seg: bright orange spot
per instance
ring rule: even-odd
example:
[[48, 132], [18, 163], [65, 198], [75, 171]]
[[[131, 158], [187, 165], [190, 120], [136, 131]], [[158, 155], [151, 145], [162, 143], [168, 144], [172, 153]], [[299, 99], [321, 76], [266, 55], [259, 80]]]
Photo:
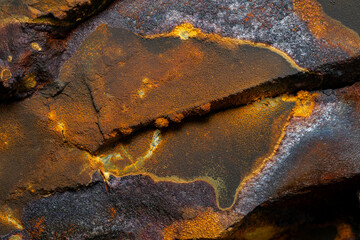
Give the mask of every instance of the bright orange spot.
[[56, 126], [56, 129], [59, 133], [64, 134], [65, 130], [65, 126], [63, 122], [58, 122]]
[[130, 135], [133, 131], [133, 129], [131, 128], [121, 128], [120, 130], [121, 134], [126, 135]]
[[34, 42], [35, 43], [31, 43], [31, 46], [33, 50], [38, 51], [42, 51], [42, 49], [40, 45], [38, 43]]
[[168, 127], [169, 123], [169, 121], [167, 119], [163, 118], [158, 118], [157, 120], [156, 118], [155, 125], [156, 127], [160, 128], [164, 128]]
[[297, 95], [297, 101], [295, 107], [293, 111], [293, 116], [298, 117], [308, 117], [311, 115], [315, 105], [314, 98], [318, 95], [315, 93], [312, 94], [306, 91], [299, 91]]
[[48, 114], [49, 119], [52, 121], [56, 120], [56, 112], [53, 110], [49, 112], [51, 113]]
[[170, 32], [170, 36], [176, 37], [180, 37], [180, 39], [185, 40], [190, 39], [188, 38], [193, 38], [197, 36], [202, 34], [200, 29], [198, 29], [194, 28], [192, 24], [186, 23], [176, 27]]

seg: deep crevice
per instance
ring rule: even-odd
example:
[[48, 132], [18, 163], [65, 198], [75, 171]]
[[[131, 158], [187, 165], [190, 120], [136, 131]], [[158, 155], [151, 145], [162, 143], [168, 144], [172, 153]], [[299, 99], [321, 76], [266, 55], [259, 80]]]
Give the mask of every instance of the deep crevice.
[[229, 96], [210, 102], [211, 106], [210, 112], [201, 111], [200, 106], [195, 106], [189, 109], [186, 109], [179, 113], [183, 114], [184, 118], [181, 123], [172, 122], [168, 115], [158, 116], [154, 119], [135, 126], [130, 126], [133, 130], [131, 134], [126, 135], [115, 129], [117, 135], [113, 138], [106, 139], [103, 143], [93, 154], [98, 154], [110, 148], [114, 144], [120, 141], [125, 141], [131, 138], [138, 133], [154, 128], [156, 119], [162, 117], [168, 119], [170, 123], [169, 127], [178, 126], [188, 120], [197, 119], [208, 114], [215, 114], [220, 111], [237, 107], [242, 106], [267, 97], [273, 98], [286, 93], [295, 93], [302, 90], [311, 91], [342, 88], [353, 84], [360, 80], [360, 57], [358, 57], [353, 59], [344, 61], [340, 63], [327, 64], [316, 69], [310, 72], [303, 72], [270, 81]]

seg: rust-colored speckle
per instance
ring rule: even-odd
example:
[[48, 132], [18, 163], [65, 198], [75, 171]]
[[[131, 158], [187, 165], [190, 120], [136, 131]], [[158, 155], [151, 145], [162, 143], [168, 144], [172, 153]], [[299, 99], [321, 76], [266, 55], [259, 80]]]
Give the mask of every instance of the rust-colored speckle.
[[218, 237], [220, 233], [224, 230], [224, 226], [222, 226], [219, 215], [211, 210], [206, 211], [198, 214], [196, 218], [184, 220], [176, 222], [171, 225], [164, 230], [163, 235], [165, 240], [182, 239], [187, 239], [210, 238], [214, 238]]
[[293, 113], [293, 116], [298, 117], [308, 117], [311, 115], [315, 105], [314, 98], [315, 98], [317, 94], [315, 93], [312, 94], [306, 91], [300, 91], [299, 93], [298, 91], [297, 98], [299, 99], [296, 103]]
[[133, 131], [133, 129], [131, 128], [121, 128], [120, 131], [123, 135], [130, 135]]
[[174, 122], [179, 123], [184, 119], [184, 115], [180, 113], [175, 113], [173, 114], [172, 114], [169, 116], [170, 120]]
[[16, 141], [20, 141], [22, 139], [23, 135], [21, 127], [16, 121], [7, 121], [2, 123], [0, 127], [0, 152], [6, 150], [10, 147], [15, 144]]
[[38, 43], [34, 42], [35, 43], [31, 43], [31, 48], [36, 51], [42, 51], [42, 48]]
[[314, 108], [315, 104], [315, 99], [318, 94], [316, 93], [310, 93], [306, 91], [299, 91], [296, 96], [287, 96], [285, 95], [282, 97], [283, 101], [291, 102], [295, 102], [296, 104], [294, 109], [293, 110], [293, 116], [296, 117], [310, 117]]
[[45, 225], [44, 221], [45, 221], [44, 217], [39, 217], [41, 218], [34, 219], [34, 223], [33, 227], [29, 232], [32, 238], [35, 239], [40, 239], [43, 232], [45, 232]]
[[2, 70], [1, 71], [0, 76], [1, 80], [5, 82], [11, 78], [12, 76], [11, 71], [8, 69], [4, 69]]
[[165, 118], [160, 118], [156, 119], [155, 123], [154, 123], [157, 128], [164, 128], [168, 127], [169, 123], [169, 121]]
[[113, 221], [115, 219], [117, 212], [115, 208], [111, 207], [109, 210], [110, 216], [109, 217], [109, 221]]
[[206, 113], [210, 112], [211, 108], [211, 103], [208, 103], [200, 106], [200, 110]]

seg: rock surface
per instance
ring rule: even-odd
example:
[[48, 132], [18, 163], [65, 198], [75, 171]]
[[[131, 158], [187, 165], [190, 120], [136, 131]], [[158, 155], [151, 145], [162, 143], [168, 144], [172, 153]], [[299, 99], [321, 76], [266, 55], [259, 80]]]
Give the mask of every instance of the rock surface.
[[280, 1], [171, 1], [173, 0], [123, 1], [0, 1], [0, 69], [0, 239], [301, 239], [313, 237], [328, 239], [355, 239], [359, 237], [358, 181], [360, 170], [360, 102], [359, 65], [360, 42], [358, 25], [360, 5], [354, 0], [339, 8], [339, 1], [292, 0]]

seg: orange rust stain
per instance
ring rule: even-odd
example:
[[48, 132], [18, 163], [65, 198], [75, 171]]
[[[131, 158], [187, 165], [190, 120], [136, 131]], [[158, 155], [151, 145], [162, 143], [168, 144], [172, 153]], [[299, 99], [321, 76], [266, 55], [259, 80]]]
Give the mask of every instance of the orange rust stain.
[[34, 220], [34, 224], [33, 228], [29, 230], [29, 232], [32, 238], [35, 239], [40, 239], [43, 232], [45, 232], [44, 216], [41, 217]]
[[169, 116], [170, 120], [176, 123], [180, 123], [184, 118], [185, 116], [183, 114], [179, 113], [176, 113], [172, 114]]
[[360, 50], [360, 38], [358, 34], [354, 31], [350, 29], [345, 26], [340, 22], [331, 18], [325, 14], [323, 10], [321, 5], [317, 2], [313, 0], [294, 0], [294, 10], [297, 15], [304, 21], [308, 24], [309, 29], [314, 36], [320, 39], [325, 39], [328, 43], [334, 47], [340, 47], [351, 55], [358, 54]]
[[56, 111], [52, 110], [53, 111], [50, 111], [48, 115], [49, 119], [49, 120], [54, 121], [56, 120]]
[[7, 82], [7, 80], [9, 80], [12, 76], [11, 71], [8, 69], [3, 69], [2, 71], [1, 69], [0, 77], [2, 81]]
[[12, 123], [5, 121], [7, 122], [2, 122], [0, 128], [0, 151], [4, 151], [10, 148], [15, 142], [20, 140], [23, 136], [23, 133], [20, 125], [15, 122], [16, 123]]
[[8, 139], [9, 139], [7, 134], [3, 133], [0, 133], [0, 151], [5, 151], [8, 147], [9, 143]]
[[152, 79], [147, 78], [149, 77], [144, 77], [142, 80], [141, 88], [139, 89], [137, 93], [140, 98], [144, 98], [149, 91], [154, 88], [157, 88], [159, 83], [159, 81], [156, 81]]
[[40, 45], [38, 43], [34, 42], [35, 43], [31, 43], [31, 48], [36, 51], [42, 51], [42, 49]]
[[[255, 103], [250, 106], [243, 107], [235, 110], [231, 110], [213, 115], [205, 124], [191, 123], [185, 126], [179, 131], [169, 131], [164, 134], [162, 138], [162, 144], [154, 154], [150, 161], [146, 161], [145, 171], [156, 175], [160, 178], [178, 182], [181, 179], [189, 181], [196, 180], [202, 180], [208, 182], [215, 188], [218, 204], [221, 209], [231, 208], [234, 202], [234, 197], [236, 196], [237, 188], [242, 181], [247, 179], [248, 173], [252, 177], [253, 170], [260, 166], [273, 154], [274, 148], [278, 147], [284, 135], [284, 128], [288, 123], [294, 104], [283, 103], [279, 98], [275, 101]], [[233, 141], [230, 145], [234, 146], [232, 149], [227, 147], [231, 138]], [[242, 159], [238, 156], [245, 155], [250, 157]], [[229, 178], [230, 172], [237, 175]], [[271, 128], [270, 132], [263, 130]], [[201, 157], [196, 152], [202, 152]], [[238, 169], [238, 171], [233, 171], [230, 169]], [[215, 161], [208, 159], [219, 159]], [[225, 118], [220, 116], [228, 115]], [[201, 172], [197, 170], [202, 168]], [[251, 158], [251, 166], [249, 162]]]
[[284, 95], [281, 97], [283, 101], [288, 102], [295, 102], [295, 106], [293, 109], [292, 114], [289, 115], [285, 125], [283, 127], [281, 135], [271, 154], [262, 161], [262, 163], [247, 176], [246, 176], [237, 189], [237, 193], [242, 190], [249, 181], [254, 177], [261, 172], [264, 167], [270, 162], [278, 150], [281, 143], [285, 135], [286, 130], [289, 124], [290, 118], [294, 116], [297, 117], [308, 117], [312, 114], [315, 104], [314, 98], [319, 95], [316, 93], [310, 93], [306, 91], [299, 91], [296, 97], [292, 96]]
[[249, 45], [254, 47], [258, 47], [267, 49], [283, 57], [287, 62], [291, 64], [291, 66], [299, 71], [307, 72], [308, 70], [304, 68], [299, 66], [288, 54], [278, 49], [266, 44], [262, 43], [256, 43], [251, 41], [245, 40], [240, 40], [227, 37], [223, 37], [217, 34], [210, 33], [212, 34], [203, 33], [200, 29], [196, 28], [190, 23], [184, 23], [174, 28], [171, 32], [167, 33], [157, 34], [144, 36], [145, 38], [152, 39], [162, 37], [172, 37], [179, 38], [183, 40], [186, 40], [190, 38], [194, 38], [206, 41], [210, 41], [215, 42], [224, 47], [232, 49], [239, 45]]
[[[154, 152], [154, 154], [149, 161], [143, 161], [138, 159], [145, 154], [151, 143], [151, 130], [146, 135], [142, 134], [132, 139], [132, 141], [126, 144], [124, 148], [127, 152], [126, 154], [121, 148], [122, 144], [97, 156], [89, 156], [91, 161], [95, 161], [94, 166], [97, 165], [105, 172], [121, 176], [138, 173], [146, 174], [150, 175], [153, 179], [170, 181], [175, 182], [189, 182], [199, 180], [205, 181], [214, 187], [217, 196], [223, 195], [222, 191], [228, 187], [221, 178], [226, 176], [210, 177], [194, 170], [193, 176], [184, 176], [176, 171], [184, 172], [176, 168], [176, 156], [176, 151], [171, 150], [171, 145], [179, 145], [183, 152], [190, 160], [194, 154], [191, 150], [196, 142], [200, 142], [196, 147], [199, 151], [208, 152], [211, 157], [211, 151], [213, 147], [218, 141], [216, 137], [220, 133], [228, 138], [240, 139], [240, 135], [245, 137], [254, 133], [252, 128], [259, 126], [269, 121], [274, 126], [280, 126], [271, 130], [270, 136], [270, 145], [277, 147], [278, 141], [278, 137], [282, 139], [283, 135], [282, 126], [287, 124], [287, 120], [292, 111], [294, 104], [283, 104], [279, 97], [277, 101], [255, 103], [250, 106], [241, 108], [234, 113], [234, 110], [224, 114], [229, 114], [226, 120], [212, 124], [211, 131], [203, 126], [199, 126], [198, 130], [192, 128], [189, 130], [183, 129], [183, 132], [171, 133], [168, 132], [162, 136], [162, 142]], [[262, 159], [273, 152], [272, 146], [269, 151], [256, 156], [254, 160], [254, 168], [262, 164]], [[189, 164], [189, 168], [196, 169], [201, 165], [201, 161], [197, 158], [196, 163], [185, 161], [184, 165]], [[189, 132], [195, 132], [196, 137], [192, 134], [192, 141], [183, 135]], [[284, 111], [283, 115], [272, 113], [271, 106], [281, 112]], [[208, 165], [209, 175], [213, 170], [212, 165], [208, 162], [202, 164]], [[210, 104], [202, 106], [203, 111], [210, 110]], [[161, 170], [157, 171], [159, 165], [169, 170]], [[120, 158], [114, 153], [121, 153], [122, 158]], [[238, 184], [237, 182], [233, 194], [240, 183], [241, 179]], [[145, 162], [145, 168], [142, 168], [142, 162]], [[220, 205], [218, 201], [219, 206], [225, 209], [224, 204]], [[251, 174], [251, 168], [246, 174]], [[266, 147], [261, 145], [260, 150]], [[237, 131], [242, 134], [237, 136]], [[168, 159], [163, 163], [162, 159]], [[238, 171], [236, 174], [242, 176]], [[247, 127], [249, 123], [252, 127]], [[262, 132], [262, 127], [258, 131]], [[186, 147], [191, 148], [186, 151]], [[226, 208], [231, 206], [226, 204]], [[209, 144], [200, 144], [206, 142]], [[222, 137], [219, 141], [223, 141]], [[195, 143], [191, 143], [194, 139]], [[236, 162], [240, 162], [238, 158]], [[221, 168], [226, 167], [221, 165]], [[227, 163], [220, 163], [225, 165]], [[270, 119], [275, 118], [273, 121]]]
[[4, 211], [3, 209], [0, 213], [0, 221], [4, 224], [12, 226], [17, 229], [19, 230], [23, 230], [23, 226], [22, 226], [20, 221], [14, 217], [14, 212], [9, 208], [3, 207]]
[[354, 231], [351, 226], [351, 225], [344, 223], [342, 223], [336, 226], [337, 230], [337, 235], [335, 239], [333, 240], [343, 240], [352, 239], [356, 239], [356, 236]]
[[211, 104], [210, 103], [206, 103], [208, 104], [205, 104], [201, 106], [200, 107], [201, 110], [205, 112], [210, 112], [211, 108]]
[[111, 207], [110, 210], [110, 214], [109, 221], [113, 221], [115, 219], [117, 212], [115, 208]]
[[189, 219], [176, 222], [164, 229], [163, 235], [165, 240], [182, 239], [187, 239], [210, 238], [214, 238], [218, 237], [221, 232], [225, 229], [221, 222], [219, 215], [211, 210], [208, 210], [202, 213], [201, 213], [196, 217], [192, 219]]
[[164, 128], [168, 127], [169, 123], [169, 121], [165, 118], [158, 118], [157, 120], [156, 118], [155, 125], [156, 127], [160, 128]]
[[293, 110], [293, 116], [296, 117], [303, 117], [307, 118], [307, 117], [311, 116], [313, 110], [315, 106], [315, 102], [314, 100], [318, 94], [316, 93], [312, 93], [312, 94], [306, 91], [299, 91], [296, 97], [286, 97], [288, 96], [283, 97], [283, 100], [286, 101], [292, 102], [296, 102], [295, 108]]
[[[188, 41], [182, 41], [171, 38], [151, 41], [137, 36], [126, 30], [113, 28], [102, 25], [85, 41], [75, 55], [67, 62], [63, 66], [60, 77], [63, 82], [72, 81], [60, 96], [53, 105], [66, 128], [66, 140], [78, 146], [82, 146], [91, 152], [95, 152], [102, 143], [108, 139], [127, 134], [121, 130], [153, 123], [157, 117], [167, 117], [175, 113], [196, 114], [193, 107], [204, 104], [198, 112], [207, 112], [210, 106], [205, 103], [228, 96], [246, 88], [256, 85], [260, 82], [280, 76], [298, 72], [278, 55], [263, 49], [244, 46], [245, 53], [236, 45], [235, 51], [226, 49], [214, 42], [206, 43], [192, 39]], [[73, 71], [76, 66], [84, 71], [84, 79], [74, 79]], [[173, 121], [178, 122], [184, 117], [179, 114]], [[83, 97], [91, 92], [93, 101]], [[252, 76], [251, 69], [257, 68], [256, 77]], [[69, 101], [67, 96], [71, 96], [75, 101]], [[125, 62], [121, 68], [118, 62]], [[250, 61], [246, 66], [242, 61]], [[101, 136], [98, 126], [102, 128]], [[273, 62], [276, 70], [271, 67]], [[240, 57], [237, 53], [244, 54]], [[262, 59], [263, 54], [267, 55]]]
[[[275, 155], [278, 150], [283, 139], [285, 135], [286, 131], [287, 128], [290, 122], [291, 121], [289, 121], [292, 116], [292, 114], [290, 114], [287, 119], [286, 123], [283, 125], [281, 133], [277, 142], [273, 148], [272, 152], [269, 155], [269, 156], [263, 159], [261, 164], [254, 169], [248, 176], [244, 177], [244, 178], [237, 189], [236, 194], [237, 195], [256, 175], [260, 174], [263, 169], [266, 165], [267, 164], [269, 164]], [[284, 97], [281, 99], [284, 100]]]
[[50, 128], [58, 133], [63, 137], [65, 137], [65, 129], [66, 131], [65, 123], [59, 119], [55, 110], [51, 110], [48, 114], [48, 118], [50, 121]]
[[123, 135], [130, 135], [133, 131], [133, 129], [131, 128], [121, 128], [120, 131]]

